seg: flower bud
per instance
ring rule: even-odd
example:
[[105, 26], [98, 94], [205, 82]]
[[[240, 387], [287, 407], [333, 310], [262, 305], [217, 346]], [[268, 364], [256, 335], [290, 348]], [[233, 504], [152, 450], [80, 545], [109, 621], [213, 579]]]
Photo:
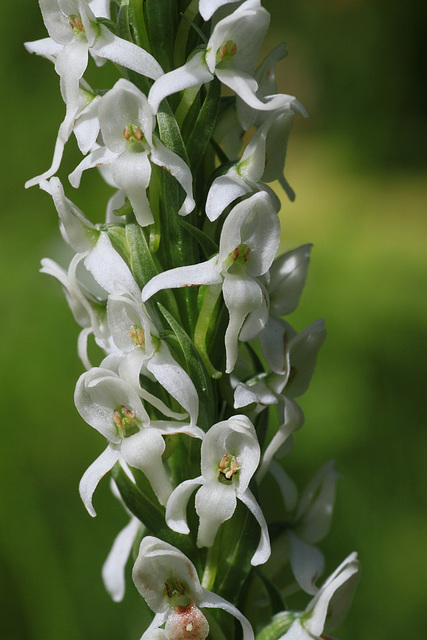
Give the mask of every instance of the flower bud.
[[194, 602], [186, 606], [176, 606], [169, 614], [166, 622], [165, 629], [167, 640], [205, 640], [209, 633], [209, 625], [204, 615]]

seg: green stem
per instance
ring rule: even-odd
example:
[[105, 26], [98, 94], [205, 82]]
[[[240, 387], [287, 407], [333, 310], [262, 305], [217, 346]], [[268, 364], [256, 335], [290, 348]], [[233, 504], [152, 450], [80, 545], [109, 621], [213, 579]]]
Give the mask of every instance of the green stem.
[[197, 322], [194, 334], [194, 343], [201, 357], [210, 376], [215, 379], [219, 379], [222, 373], [215, 368], [210, 360], [206, 344], [209, 332], [213, 322], [215, 325], [219, 310], [218, 301], [222, 291], [222, 284], [207, 286], [204, 295], [202, 305]]

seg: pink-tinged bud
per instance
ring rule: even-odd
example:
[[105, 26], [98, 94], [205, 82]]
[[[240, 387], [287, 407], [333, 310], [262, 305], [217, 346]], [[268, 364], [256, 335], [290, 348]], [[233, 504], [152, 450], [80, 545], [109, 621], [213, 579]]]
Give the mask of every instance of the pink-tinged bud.
[[141, 141], [143, 137], [143, 135], [139, 127], [134, 127], [134, 134], [138, 141]]
[[220, 58], [223, 59], [227, 53], [228, 51], [228, 44], [226, 43], [220, 47]]
[[229, 50], [229, 54], [232, 56], [234, 56], [237, 52], [237, 46], [235, 42], [233, 42]]
[[191, 603], [184, 607], [174, 607], [167, 617], [165, 628], [166, 635], [168, 640], [205, 640], [209, 633], [209, 625], [206, 618], [200, 610], [194, 603]]
[[123, 136], [126, 140], [130, 140], [131, 136], [131, 132], [128, 126], [123, 129]]

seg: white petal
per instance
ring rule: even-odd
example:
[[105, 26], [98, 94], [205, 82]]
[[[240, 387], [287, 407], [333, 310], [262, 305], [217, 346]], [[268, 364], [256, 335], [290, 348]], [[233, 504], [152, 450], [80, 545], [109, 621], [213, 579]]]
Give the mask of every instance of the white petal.
[[91, 368], [92, 366], [88, 356], [87, 345], [88, 340], [88, 336], [93, 333], [92, 327], [83, 329], [79, 334], [77, 345], [78, 355], [87, 370]]
[[78, 146], [82, 154], [85, 155], [92, 149], [97, 139], [99, 131], [99, 127], [98, 108], [101, 100], [101, 96], [95, 96], [88, 105], [81, 113], [76, 120], [74, 126], [74, 134], [75, 134]]
[[312, 543], [316, 543], [325, 537], [329, 531], [331, 523], [336, 490], [336, 484], [340, 475], [333, 467], [335, 461], [328, 461], [319, 471], [314, 477], [302, 495], [295, 518], [297, 524], [296, 529], [296, 533], [306, 541]]
[[270, 315], [267, 323], [258, 336], [261, 350], [266, 361], [271, 370], [278, 374], [285, 376], [289, 376], [290, 366], [290, 361], [289, 352], [286, 348], [289, 338], [287, 331], [287, 324], [283, 321]]
[[261, 465], [257, 477], [259, 482], [265, 474], [274, 456], [282, 445], [287, 442], [292, 433], [301, 427], [304, 421], [304, 414], [298, 405], [292, 400], [288, 398], [282, 398], [280, 401], [280, 407], [283, 411], [283, 421], [279, 428], [267, 447], [263, 456]]
[[[312, 612], [311, 616], [305, 623], [306, 628], [312, 634], [316, 636], [321, 635], [326, 625], [332, 629], [339, 625], [344, 618], [349, 607], [358, 578], [359, 564], [357, 560], [357, 554], [351, 553], [344, 561], [326, 581], [306, 608], [306, 613]], [[333, 598], [335, 601], [332, 607]]]
[[84, 158], [68, 177], [71, 185], [75, 188], [79, 187], [83, 171], [101, 165], [111, 164], [117, 158], [117, 154], [105, 147], [99, 147]]
[[203, 477], [201, 476], [196, 478], [184, 481], [174, 489], [168, 500], [166, 507], [166, 514], [165, 516], [168, 526], [175, 531], [184, 534], [188, 534], [190, 531], [187, 524], [186, 511], [188, 501], [195, 488], [203, 483]]
[[148, 98], [151, 107], [154, 113], [157, 113], [159, 106], [163, 99], [179, 91], [211, 81], [213, 76], [207, 67], [204, 58], [204, 52], [199, 52], [194, 55], [186, 64], [181, 67], [163, 75], [156, 80], [150, 90]]
[[195, 507], [200, 519], [198, 532], [197, 543], [197, 547], [210, 547], [213, 543], [217, 532], [220, 525], [227, 520], [232, 517], [236, 507], [236, 494], [233, 486], [224, 484], [217, 480], [203, 485], [198, 491], [195, 498]]
[[289, 529], [287, 533], [289, 544], [289, 557], [292, 570], [297, 581], [300, 587], [307, 593], [314, 595], [318, 590], [314, 583], [323, 572], [324, 568], [324, 557], [320, 550], [297, 537], [293, 531]]
[[165, 441], [157, 430], [154, 427], [148, 426], [143, 428], [137, 433], [124, 439], [121, 446], [121, 453], [124, 459], [129, 465], [142, 470], [147, 477], [160, 503], [165, 505], [172, 491], [172, 485], [167, 475], [161, 458], [165, 448]]
[[153, 136], [153, 145], [150, 157], [151, 161], [157, 165], [165, 169], [173, 175], [183, 188], [186, 194], [184, 201], [178, 212], [181, 215], [186, 215], [193, 211], [195, 204], [193, 197], [192, 186], [192, 174], [186, 163], [176, 154], [164, 146], [156, 136]]
[[224, 280], [223, 289], [223, 294], [225, 303], [229, 312], [229, 322], [225, 336], [226, 358], [226, 373], [230, 373], [233, 369], [237, 359], [238, 351], [238, 339], [240, 330], [247, 315], [252, 311], [260, 307], [263, 300], [262, 291], [260, 286], [257, 281], [243, 273], [244, 274], [228, 274]]
[[199, 405], [198, 395], [193, 383], [188, 375], [174, 359], [165, 343], [161, 342], [158, 352], [146, 363], [147, 368], [154, 376], [157, 380], [179, 403], [190, 415], [191, 426], [195, 426], [197, 421]]
[[122, 529], [114, 541], [113, 545], [102, 568], [102, 577], [107, 590], [114, 602], [119, 602], [123, 599], [125, 591], [125, 578], [124, 573], [126, 564], [128, 560], [139, 528], [141, 524], [137, 518], [132, 517], [127, 526]]
[[64, 190], [59, 178], [53, 177], [47, 182], [43, 182], [40, 186], [42, 189], [51, 195], [65, 234], [65, 238], [69, 245], [78, 253], [82, 253], [92, 250], [98, 238], [99, 234], [94, 225], [89, 221], [75, 204], [65, 196]]
[[206, 284], [221, 284], [223, 280], [218, 267], [218, 256], [214, 256], [208, 261], [198, 264], [175, 268], [161, 273], [153, 277], [142, 290], [142, 300], [145, 301], [160, 290], [171, 288], [177, 288], [189, 286], [196, 286]]
[[261, 509], [258, 503], [250, 490], [246, 488], [246, 491], [242, 493], [238, 492], [238, 498], [246, 505], [258, 522], [261, 528], [261, 539], [256, 551], [251, 560], [251, 564], [254, 566], [265, 563], [268, 559], [270, 557], [271, 551], [270, 541], [267, 524]]
[[135, 281], [129, 268], [121, 257], [113, 247], [107, 233], [101, 232], [98, 242], [85, 260], [85, 266], [92, 274], [98, 284], [107, 292], [112, 293], [117, 287], [127, 291], [133, 296], [138, 299], [140, 295], [140, 291], [138, 286]]
[[26, 49], [30, 52], [45, 57], [53, 62], [55, 62], [58, 55], [62, 49], [64, 45], [59, 44], [53, 40], [50, 37], [30, 42], [25, 42], [24, 45]]
[[206, 214], [209, 220], [213, 221], [217, 219], [228, 205], [238, 198], [249, 193], [251, 189], [237, 173], [236, 169], [232, 168], [226, 175], [216, 178], [213, 182], [209, 190], [206, 202]]
[[109, 60], [117, 64], [154, 80], [162, 76], [164, 72], [159, 64], [152, 55], [140, 47], [111, 33], [104, 25], [97, 25], [101, 30], [101, 34], [92, 49], [96, 55]]
[[286, 394], [292, 397], [298, 397], [304, 394], [307, 390], [313, 374], [317, 360], [318, 353], [326, 337], [326, 330], [323, 320], [317, 320], [310, 325], [291, 340], [289, 344], [290, 365], [295, 368], [296, 374], [294, 378], [287, 383]]
[[232, 2], [236, 2], [238, 0], [199, 0], [199, 12], [205, 21], [209, 20], [219, 7]]
[[148, 158], [148, 153], [144, 152], [138, 153], [133, 153], [128, 150], [119, 155], [112, 165], [112, 177], [117, 186], [125, 192], [129, 199], [135, 214], [136, 219], [141, 226], [146, 226], [153, 223], [154, 219], [151, 211], [149, 201], [146, 194], [146, 190], [149, 184], [151, 175], [151, 165]]
[[269, 470], [276, 480], [279, 486], [285, 506], [286, 510], [291, 511], [294, 509], [297, 502], [298, 494], [296, 485], [290, 477], [279, 464], [274, 461], [272, 461], [270, 465]]
[[274, 316], [284, 316], [293, 312], [296, 308], [298, 304], [306, 279], [312, 244], [307, 244], [281, 255], [275, 259], [270, 268], [270, 282], [268, 288], [270, 296], [271, 311]]
[[245, 616], [232, 604], [216, 594], [204, 589], [203, 588], [204, 595], [203, 599], [197, 604], [201, 608], [218, 608], [226, 611], [238, 619], [242, 626], [243, 634], [243, 640], [254, 640], [254, 634], [251, 625]]
[[112, 468], [119, 458], [120, 452], [119, 448], [113, 445], [109, 445], [99, 457], [91, 464], [82, 477], [79, 486], [79, 490], [81, 498], [87, 510], [91, 516], [95, 517], [96, 513], [92, 503], [92, 496], [101, 478]]

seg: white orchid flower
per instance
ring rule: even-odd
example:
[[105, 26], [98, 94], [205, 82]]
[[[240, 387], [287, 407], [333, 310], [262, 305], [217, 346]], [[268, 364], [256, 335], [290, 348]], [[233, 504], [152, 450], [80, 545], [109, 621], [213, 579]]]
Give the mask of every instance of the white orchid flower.
[[89, 335], [93, 334], [96, 342], [100, 348], [109, 354], [113, 349], [110, 332], [108, 328], [105, 304], [97, 298], [78, 281], [76, 271], [79, 264], [85, 258], [86, 254], [76, 254], [71, 261], [67, 272], [54, 261], [46, 258], [41, 261], [42, 267], [40, 271], [56, 278], [62, 286], [68, 303], [75, 319], [82, 329], [78, 339], [78, 354], [87, 370], [92, 366], [88, 357], [87, 348], [87, 343]]
[[[253, 640], [254, 636], [252, 628], [249, 622], [234, 605], [217, 595], [207, 590], [201, 586], [195, 567], [191, 562], [182, 552], [171, 545], [155, 537], [147, 536], [142, 540], [137, 558], [133, 570], [133, 580], [139, 592], [156, 615], [146, 633], [150, 634], [166, 622], [166, 637], [173, 638], [203, 640], [207, 635], [209, 628], [206, 620], [199, 610], [205, 608], [218, 608], [226, 611], [238, 619], [242, 626], [243, 640]], [[182, 624], [179, 619], [180, 613], [186, 614], [190, 628], [186, 628], [187, 634], [183, 633]], [[191, 635], [193, 626], [195, 630], [195, 636]]]
[[[287, 110], [275, 110], [256, 131], [246, 148], [240, 160], [223, 175], [216, 178], [213, 182], [208, 193], [206, 204], [206, 214], [211, 221], [216, 220], [225, 208], [236, 199], [249, 193], [268, 189], [263, 183], [279, 180], [291, 199], [294, 200], [294, 193], [283, 176], [287, 142], [294, 117], [294, 112]], [[280, 201], [276, 198], [278, 204], [276, 208], [280, 209]]]
[[69, 199], [65, 195], [63, 187], [59, 179], [54, 177], [47, 181], [43, 181], [40, 186], [44, 190], [49, 193], [52, 197], [60, 219], [60, 229], [65, 241], [78, 253], [84, 253], [84, 264], [87, 270], [91, 273], [98, 284], [105, 292], [110, 293], [119, 288], [127, 291], [136, 298], [140, 298], [140, 290], [135, 281], [129, 268], [123, 259], [113, 247], [107, 233], [87, 219], [81, 210]]
[[133, 208], [137, 220], [142, 227], [154, 222], [146, 192], [151, 176], [151, 162], [165, 169], [175, 177], [184, 189], [186, 197], [178, 213], [185, 216], [194, 209], [195, 204], [192, 194], [192, 175], [190, 169], [182, 159], [164, 146], [153, 132], [155, 123], [153, 114], [144, 94], [130, 82], [121, 78], [101, 100], [98, 111], [101, 133], [105, 145], [97, 148], [85, 158], [69, 176], [71, 184], [75, 187], [79, 186], [83, 170], [98, 166], [110, 166], [112, 179], [117, 187], [124, 191], [128, 197]]
[[181, 433], [202, 438], [204, 433], [198, 428], [185, 424], [168, 421], [151, 421], [136, 390], [112, 370], [102, 367], [96, 367], [81, 375], [77, 382], [74, 399], [77, 410], [85, 421], [107, 438], [109, 443], [107, 448], [87, 470], [80, 481], [80, 495], [90, 515], [96, 516], [92, 503], [92, 496], [100, 480], [113, 466], [121, 458], [130, 465], [143, 471], [149, 481], [161, 504], [165, 504], [172, 490], [172, 486], [162, 461], [162, 455], [165, 449], [164, 435]]
[[162, 289], [202, 285], [222, 285], [222, 291], [225, 303], [229, 312], [229, 323], [225, 335], [226, 357], [226, 372], [230, 373], [233, 369], [237, 358], [239, 333], [248, 314], [253, 313], [261, 327], [267, 322], [268, 314], [263, 286], [257, 278], [267, 272], [273, 260], [279, 244], [280, 234], [280, 223], [276, 212], [266, 192], [259, 192], [236, 205], [229, 214], [222, 228], [218, 255], [203, 263], [173, 269], [154, 276], [142, 290], [143, 302]]
[[[96, 56], [110, 61], [153, 79], [159, 78], [164, 72], [153, 56], [138, 46], [115, 35], [99, 22], [86, 0], [39, 0], [44, 22], [50, 37], [45, 39], [25, 44], [27, 50], [46, 57], [55, 62], [55, 69], [60, 77], [62, 95], [66, 105], [66, 115], [60, 127], [52, 165], [48, 171], [26, 183], [26, 187], [30, 187], [53, 175], [59, 167], [62, 157], [64, 146], [71, 134], [79, 109], [80, 100], [79, 83], [87, 67], [89, 51]], [[102, 9], [98, 2], [94, 8]]]
[[[294, 621], [288, 630], [279, 640], [321, 640], [325, 635], [339, 626], [344, 619], [350, 606], [359, 577], [359, 563], [356, 553], [352, 553], [346, 558], [324, 583], [310, 602], [302, 614], [293, 614]], [[277, 614], [277, 617], [288, 614]]]
[[182, 90], [209, 82], [216, 76], [222, 83], [234, 91], [237, 95], [254, 109], [269, 111], [292, 104], [299, 105], [293, 96], [277, 95], [265, 102], [256, 97], [258, 85], [253, 76], [257, 59], [261, 45], [269, 26], [270, 15], [261, 5], [260, 0], [247, 0], [230, 15], [217, 22], [206, 46], [206, 51], [197, 51], [184, 66], [165, 74], [155, 81], [149, 93], [148, 99], [155, 113], [163, 99], [172, 94]]
[[209, 547], [213, 544], [217, 531], [221, 524], [232, 517], [239, 499], [249, 508], [261, 527], [261, 540], [251, 561], [254, 566], [266, 562], [270, 554], [270, 545], [267, 525], [261, 509], [249, 488], [249, 483], [259, 463], [260, 457], [260, 449], [254, 426], [245, 415], [237, 415], [211, 426], [204, 438], [201, 449], [201, 476], [181, 483], [173, 492], [168, 501], [166, 511], [166, 522], [173, 530], [185, 534], [190, 533], [186, 520], [186, 507], [191, 494], [200, 485], [195, 498], [195, 508], [200, 520], [196, 545]]
[[330, 530], [336, 491], [336, 484], [340, 475], [334, 468], [334, 461], [329, 461], [317, 472], [303, 492], [298, 501], [296, 487], [284, 470], [275, 462], [271, 462], [270, 471], [277, 481], [281, 490], [285, 505], [289, 511], [294, 512], [287, 518], [288, 526], [285, 532], [288, 544], [290, 564], [295, 577], [300, 587], [306, 592], [313, 595], [317, 592], [316, 581], [323, 572], [324, 568], [324, 556], [315, 545], [325, 537]]
[[125, 290], [115, 290], [110, 294], [107, 304], [107, 312], [108, 322], [114, 344], [121, 353], [119, 368], [120, 375], [138, 389], [139, 396], [149, 402], [167, 416], [182, 420], [183, 415], [172, 411], [163, 402], [141, 387], [139, 383], [139, 377], [141, 373], [148, 377], [157, 381], [189, 414], [191, 426], [195, 426], [197, 421], [199, 404], [198, 394], [192, 381], [184, 369], [175, 361], [165, 341], [160, 339], [159, 334], [144, 308], [139, 295], [137, 300]]
[[236, 385], [234, 397], [234, 407], [239, 408], [254, 403], [259, 404], [258, 413], [270, 405], [275, 405], [278, 413], [280, 427], [265, 450], [257, 477], [259, 481], [265, 474], [273, 457], [281, 447], [285, 447], [293, 432], [302, 426], [304, 419], [303, 412], [293, 399], [302, 395], [306, 392], [313, 374], [319, 350], [326, 336], [326, 332], [323, 319], [314, 322], [298, 334], [287, 322], [275, 320], [280, 326], [281, 343], [274, 335], [274, 341], [269, 334], [262, 343], [260, 339], [263, 354], [270, 367], [274, 366], [282, 372], [276, 374], [274, 370], [256, 376], [245, 383], [240, 382]]
[[199, 12], [205, 21], [208, 21], [217, 10], [221, 7], [228, 4], [233, 3], [241, 2], [241, 0], [199, 0]]

